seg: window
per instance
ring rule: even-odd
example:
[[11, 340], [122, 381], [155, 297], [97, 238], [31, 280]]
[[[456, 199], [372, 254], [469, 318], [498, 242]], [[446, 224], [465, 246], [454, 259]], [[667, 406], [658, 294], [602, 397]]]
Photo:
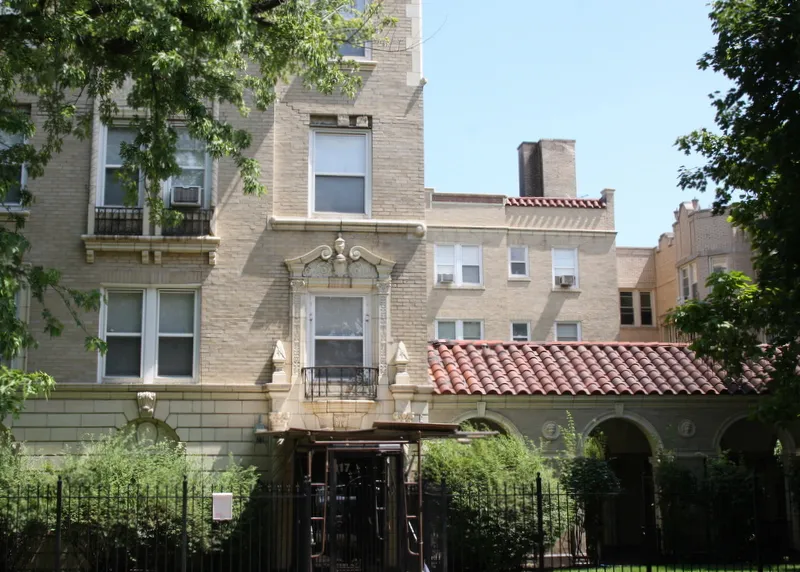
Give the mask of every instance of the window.
[[104, 323], [104, 338], [108, 346], [108, 351], [102, 359], [103, 378], [141, 379], [146, 382], [152, 382], [154, 378], [195, 378], [197, 356], [197, 308], [198, 298], [196, 290], [150, 288], [152, 289], [111, 289], [106, 292]]
[[511, 337], [513, 341], [530, 341], [530, 326], [529, 322], [513, 322], [511, 325]]
[[[554, 248], [552, 252], [553, 264], [554, 287], [562, 288], [565, 284], [571, 287], [578, 288], [578, 251], [574, 248]], [[572, 276], [572, 285], [569, 284], [569, 277]]]
[[[368, 50], [366, 45], [362, 42], [355, 41], [354, 43], [346, 42], [339, 46], [339, 52], [341, 56], [354, 58], [364, 58], [368, 57]], [[355, 18], [354, 9], [360, 13], [364, 12], [366, 8], [366, 0], [351, 0], [352, 4], [350, 4], [341, 9], [339, 13], [344, 19], [349, 20]], [[353, 33], [357, 32], [354, 29]]]
[[483, 339], [483, 322], [475, 320], [437, 320], [436, 325], [436, 339], [463, 340], [479, 340]]
[[359, 214], [369, 214], [371, 164], [371, 143], [370, 134], [366, 132], [324, 131], [312, 131], [312, 155], [311, 162], [313, 170], [311, 200], [311, 212], [321, 212]]
[[313, 300], [314, 308], [312, 316], [313, 326], [312, 362], [315, 367], [350, 366], [362, 367], [366, 365], [365, 358], [365, 297], [348, 297], [316, 296]]
[[[15, 311], [15, 317], [28, 324], [29, 320], [30, 291], [23, 283], [14, 295]], [[25, 369], [26, 352], [26, 348], [21, 348], [13, 359], [9, 360], [0, 355], [0, 364], [9, 368], [21, 370]]]
[[577, 322], [557, 322], [555, 326], [556, 341], [562, 341], [569, 342], [580, 341], [580, 324]]
[[[177, 128], [178, 138], [176, 144], [176, 162], [181, 170], [180, 174], [172, 177], [169, 184], [170, 190], [176, 187], [198, 187], [200, 191], [200, 203], [202, 204], [203, 193], [206, 187], [206, 174], [207, 160], [205, 143], [194, 139], [190, 136], [186, 128]], [[172, 202], [172, 191], [168, 197]]]
[[711, 273], [718, 272], [728, 272], [727, 257], [723, 256], [715, 256], [710, 258], [709, 263], [710, 271]]
[[436, 284], [442, 284], [459, 286], [466, 285], [482, 285], [482, 255], [480, 246], [472, 245], [435, 245]]
[[635, 325], [634, 292], [620, 292], [620, 321], [621, 325]]
[[639, 292], [640, 310], [640, 325], [645, 326], [653, 326], [653, 319], [652, 296], [650, 292]]
[[528, 250], [526, 246], [509, 246], [509, 277], [528, 277]]
[[681, 301], [685, 301], [691, 299], [697, 299], [699, 295], [697, 280], [697, 267], [695, 263], [693, 263], [680, 268]]
[[[21, 190], [25, 183], [25, 170], [23, 165], [7, 162], [3, 162], [0, 166], [0, 177], [3, 181], [7, 180], [11, 182], [9, 187], [6, 191], [4, 199], [0, 202], [7, 205], [19, 205], [21, 200]], [[19, 134], [12, 134], [0, 131], [0, 156], [7, 151], [13, 146], [24, 143], [24, 137]]]
[[[125, 191], [121, 177], [123, 162], [121, 151], [123, 142], [131, 145], [135, 142], [136, 131], [130, 128], [122, 127], [108, 127], [105, 131], [104, 160], [103, 159], [104, 168], [101, 173], [101, 180], [98, 200], [101, 206], [114, 206], [125, 207]], [[141, 203], [141, 190], [139, 200], [135, 206]]]

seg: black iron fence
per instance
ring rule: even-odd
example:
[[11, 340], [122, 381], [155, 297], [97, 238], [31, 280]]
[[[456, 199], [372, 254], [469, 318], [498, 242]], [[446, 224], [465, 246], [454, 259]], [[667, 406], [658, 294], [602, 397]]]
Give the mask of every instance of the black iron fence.
[[111, 236], [115, 235], [138, 236], [143, 235], [143, 209], [139, 208], [115, 207], [95, 207], [95, 235]]
[[307, 399], [335, 398], [340, 399], [375, 399], [377, 395], [377, 388], [380, 369], [369, 367], [337, 366], [327, 367], [307, 367], [302, 369], [305, 386], [305, 395]]
[[167, 236], [205, 236], [210, 235], [211, 228], [210, 226], [213, 213], [212, 209], [188, 209], [180, 211], [183, 216], [181, 222], [173, 226], [166, 226], [162, 228], [162, 235]]
[[61, 481], [56, 486], [0, 490], [0, 572], [290, 572], [325, 570], [331, 572], [518, 572], [549, 569], [621, 570], [635, 572], [678, 570], [795, 570], [797, 544], [787, 495], [763, 483], [727, 496], [661, 495], [646, 478], [641, 487], [612, 494], [568, 491], [556, 485], [485, 487], [477, 485], [456, 490], [443, 483], [426, 483], [423, 488], [422, 519], [417, 510], [418, 489], [412, 485], [389, 485], [382, 481], [359, 481], [348, 489], [331, 483], [290, 486], [261, 485], [252, 491], [233, 491], [232, 520], [213, 519], [212, 492], [181, 484], [150, 489], [131, 484], [105, 489], [91, 489]]

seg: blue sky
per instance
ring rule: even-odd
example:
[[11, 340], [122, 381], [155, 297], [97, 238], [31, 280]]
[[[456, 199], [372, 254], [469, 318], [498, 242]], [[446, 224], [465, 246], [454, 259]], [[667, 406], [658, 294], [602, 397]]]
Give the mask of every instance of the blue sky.
[[699, 198], [703, 206], [710, 206], [713, 196], [680, 191], [676, 184], [678, 167], [689, 160], [672, 146], [677, 137], [699, 127], [713, 127], [713, 113], [706, 94], [726, 86], [722, 76], [696, 69], [696, 61], [714, 42], [704, 0], [510, 0], [495, 3], [475, 0], [423, 0], [424, 34], [425, 116], [426, 184], [442, 192], [470, 192], [518, 195], [517, 145], [524, 140], [557, 138], [576, 139], [578, 196], [598, 197], [603, 188], [616, 188], [618, 246], [654, 246], [660, 234], [671, 230], [673, 212], [681, 201]]

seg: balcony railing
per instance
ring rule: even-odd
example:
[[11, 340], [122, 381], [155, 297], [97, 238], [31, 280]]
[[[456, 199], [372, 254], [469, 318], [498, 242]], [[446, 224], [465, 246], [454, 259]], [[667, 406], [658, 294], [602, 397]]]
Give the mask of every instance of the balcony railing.
[[94, 229], [95, 235], [126, 235], [139, 236], [143, 235], [143, 210], [139, 208], [113, 207], [96, 207], [95, 212], [95, 224]]
[[346, 366], [329, 366], [327, 367], [311, 367], [303, 368], [302, 372], [305, 384], [305, 395], [307, 399], [375, 399], [377, 395], [377, 387], [379, 375], [379, 368]]
[[211, 223], [213, 209], [194, 209], [181, 211], [183, 215], [182, 222], [175, 226], [167, 227], [162, 227], [162, 235], [167, 236], [205, 236], [210, 235]]

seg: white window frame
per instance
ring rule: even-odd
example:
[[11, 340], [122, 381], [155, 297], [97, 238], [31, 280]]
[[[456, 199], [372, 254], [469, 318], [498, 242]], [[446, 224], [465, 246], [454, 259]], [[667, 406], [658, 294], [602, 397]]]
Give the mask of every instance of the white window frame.
[[[364, 55], [343, 55], [339, 52], [341, 56], [345, 61], [349, 60], [358, 61], [363, 61], [368, 62], [372, 60], [372, 42], [367, 40], [364, 44]], [[364, 10], [366, 11], [371, 0], [364, 0]], [[349, 8], [349, 4], [347, 7], [343, 7], [341, 11], [345, 11]], [[341, 15], [347, 19], [347, 17], [343, 14]]]
[[[567, 341], [565, 340], [559, 340], [558, 335], [558, 325], [577, 325], [577, 332], [578, 342], [582, 341], [582, 327], [580, 321], [557, 321], [554, 325], [554, 335], [555, 341]], [[574, 341], [575, 340], [570, 340], [566, 342]]]
[[[203, 175], [203, 187], [201, 191], [201, 204], [198, 208], [207, 208], [211, 201], [211, 182], [212, 160], [207, 150], [204, 154]], [[170, 177], [162, 182], [162, 197], [166, 206], [171, 207], [172, 187], [173, 177]], [[172, 126], [176, 131], [187, 130], [187, 126], [180, 124], [173, 124]]]
[[[455, 340], [466, 341], [477, 341], [485, 339], [484, 328], [484, 324], [483, 320], [475, 319], [453, 319], [442, 318], [435, 321], [436, 337], [438, 339], [442, 339], [439, 335], [439, 330], [440, 322], [455, 322], [456, 336]], [[480, 324], [480, 337], [476, 340], [464, 340], [463, 333], [463, 328], [464, 322], [472, 322]]]
[[[510, 325], [510, 340], [516, 342], [526, 342], [531, 341], [531, 325], [529, 321], [512, 321]], [[519, 324], [525, 325], [526, 329], [525, 339], [517, 339], [514, 334], [514, 326]]]
[[[657, 317], [656, 319], [655, 296], [654, 290], [638, 290], [635, 292], [634, 305], [637, 314], [635, 316], [639, 326], [647, 328], [656, 327]], [[650, 300], [650, 305], [649, 307], [651, 315], [651, 324], [644, 324], [642, 320], [642, 311], [643, 309], [641, 301], [642, 294], [649, 294]]]
[[[484, 284], [484, 270], [482, 245], [477, 244], [438, 243], [434, 245], [434, 285], [441, 287], [474, 288], [481, 288]], [[463, 282], [463, 260], [462, 251], [463, 247], [478, 248], [478, 258], [479, 282], [475, 283], [471, 282], [467, 283]], [[453, 266], [454, 264], [454, 279], [453, 283], [438, 283], [439, 251], [440, 247], [453, 247], [454, 251]]]
[[[553, 247], [551, 252], [552, 272], [552, 288], [559, 290], [569, 290], [580, 288], [579, 263], [578, 248], [570, 247]], [[556, 259], [556, 251], [572, 251], [573, 255], [575, 285], [569, 288], [564, 288], [556, 284], [556, 276], [569, 275], [564, 273], [557, 274]]]
[[[508, 248], [508, 275], [510, 279], [522, 279], [529, 278], [530, 274], [530, 269], [528, 247], [525, 245], [510, 245]], [[515, 274], [513, 271], [513, 263], [519, 264], [520, 263], [524, 263], [525, 268], [523, 274]], [[513, 260], [513, 251], [516, 249], [521, 249], [523, 253], [523, 261]]]
[[[621, 290], [619, 293], [619, 299], [620, 323], [620, 327], [636, 327], [638, 322], [637, 317], [637, 290]], [[633, 312], [633, 324], [622, 324], [622, 294], [631, 294], [631, 304], [630, 308]]]
[[[368, 129], [340, 128], [315, 128], [310, 129], [309, 140], [309, 216], [335, 216], [341, 218], [370, 218], [372, 211], [372, 132]], [[315, 204], [315, 184], [317, 172], [315, 172], [316, 134], [330, 134], [342, 136], [359, 136], [365, 138], [366, 167], [364, 191], [365, 195], [364, 202], [364, 213], [342, 213], [334, 211], [317, 211]], [[333, 173], [319, 173], [324, 176], [354, 176], [353, 174]]]
[[[13, 210], [18, 210], [22, 208], [22, 205], [20, 201], [13, 202], [11, 201], [0, 201], [0, 206]], [[21, 165], [20, 184], [20, 190], [24, 189], [27, 183], [27, 169], [24, 163]], [[23, 145], [27, 143], [27, 138], [23, 136], [22, 141]], [[8, 8], [9, 12], [7, 13], [15, 13], [12, 9]], [[2, 6], [0, 6], [0, 14], [2, 14]]]
[[[30, 324], [30, 301], [31, 299], [30, 290], [25, 284], [21, 284], [19, 290], [15, 293], [16, 315], [17, 318], [27, 324]], [[16, 357], [9, 362], [7, 362], [0, 356], [0, 365], [4, 365], [11, 369], [22, 370], [26, 370], [27, 366], [27, 348], [22, 348]]]
[[[714, 273], [714, 266], [720, 266], [723, 268], [723, 272], [727, 272], [729, 270], [728, 261], [728, 257], [725, 255], [718, 255], [709, 257], [709, 273]], [[724, 262], [721, 264], [715, 264], [715, 261], [719, 262], [720, 261]]]
[[[362, 338], [363, 348], [363, 363], [361, 367], [372, 367], [373, 359], [372, 354], [370, 308], [373, 300], [370, 295], [362, 293], [347, 293], [336, 291], [316, 291], [308, 296], [308, 305], [306, 311], [307, 329], [307, 337], [306, 341], [307, 349], [307, 367], [316, 367], [315, 344], [317, 337], [315, 331], [315, 313], [317, 297], [348, 298], [360, 298], [362, 302], [363, 322], [363, 334]], [[324, 336], [319, 339], [357, 339], [353, 337], [338, 337]]]
[[[697, 264], [693, 262], [680, 267], [678, 274], [679, 284], [679, 303], [682, 303], [693, 298], [693, 290], [697, 290], [697, 295], [699, 298], [699, 289], [697, 269]], [[684, 286], [684, 274], [685, 272], [688, 280], [688, 296]]]
[[[101, 291], [103, 298], [100, 315], [99, 336], [105, 341], [108, 335], [106, 331], [108, 306], [106, 300], [109, 292], [142, 292], [142, 337], [140, 361], [140, 377], [105, 376], [106, 355], [100, 355], [98, 362], [98, 383], [133, 383], [142, 384], [165, 383], [193, 383], [199, 380], [199, 362], [201, 293], [199, 285], [172, 285], [160, 286], [138, 285], [114, 285], [102, 285]], [[180, 293], [194, 293], [193, 366], [192, 376], [158, 376], [158, 355], [159, 337], [174, 337], [174, 334], [159, 334], [159, 308], [161, 292]], [[179, 337], [189, 337], [181, 333]]]

